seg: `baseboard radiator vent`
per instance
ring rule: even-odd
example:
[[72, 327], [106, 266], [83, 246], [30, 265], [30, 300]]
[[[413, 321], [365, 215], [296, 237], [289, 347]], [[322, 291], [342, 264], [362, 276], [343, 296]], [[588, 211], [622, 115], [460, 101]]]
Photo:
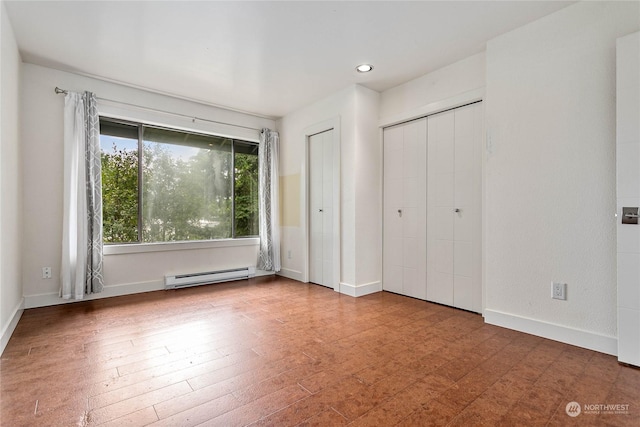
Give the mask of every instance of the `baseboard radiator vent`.
[[255, 267], [251, 266], [249, 267], [198, 273], [193, 273], [171, 276], [165, 276], [165, 289], [176, 289], [188, 287], [236, 280], [247, 279], [251, 278], [255, 276]]

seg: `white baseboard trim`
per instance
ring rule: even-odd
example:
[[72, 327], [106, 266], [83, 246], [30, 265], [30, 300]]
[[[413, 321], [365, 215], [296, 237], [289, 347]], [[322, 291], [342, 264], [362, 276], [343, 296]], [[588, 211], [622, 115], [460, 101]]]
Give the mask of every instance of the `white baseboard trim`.
[[3, 353], [24, 311], [24, 298], [21, 298], [20, 302], [16, 306], [13, 311], [9, 322], [3, 329], [0, 338], [0, 356]]
[[61, 298], [58, 293], [54, 293], [34, 295], [25, 296], [25, 308], [33, 308], [86, 301], [118, 296], [154, 291], [160, 290], [164, 290], [164, 280], [155, 280], [153, 281], [141, 282], [110, 286], [105, 286], [101, 293], [86, 295], [84, 299], [80, 300], [71, 299], [67, 300]]
[[302, 282], [302, 272], [295, 270], [285, 268], [281, 268], [281, 270], [275, 274], [277, 274], [277, 275], [291, 279]]
[[382, 291], [382, 285], [380, 281], [376, 281], [368, 283], [359, 285], [352, 285], [347, 283], [341, 282], [340, 285], [340, 292], [347, 295], [354, 297], [358, 297]]
[[[109, 286], [105, 286], [102, 293], [87, 295], [83, 300], [76, 300], [72, 299], [66, 300], [61, 298], [58, 293], [53, 293], [24, 296], [24, 308], [33, 308], [93, 300], [111, 297], [127, 295], [161, 290], [165, 290], [165, 285], [163, 280], [150, 281], [117, 285]], [[255, 270], [255, 277], [273, 275], [274, 271]]]
[[484, 314], [484, 319], [486, 323], [561, 342], [615, 356], [617, 355], [617, 338], [615, 337], [602, 335], [591, 332], [551, 323], [506, 313], [489, 309], [485, 309]]

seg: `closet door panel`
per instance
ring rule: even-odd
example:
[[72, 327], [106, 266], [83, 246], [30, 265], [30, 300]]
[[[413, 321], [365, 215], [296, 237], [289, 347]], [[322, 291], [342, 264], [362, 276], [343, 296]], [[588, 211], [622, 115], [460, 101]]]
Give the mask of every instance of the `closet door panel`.
[[322, 134], [323, 139], [322, 148], [322, 171], [323, 187], [322, 199], [323, 209], [331, 209], [333, 202], [333, 145], [332, 147], [333, 132], [326, 132]]
[[[442, 304], [453, 306], [454, 301], [453, 294], [453, 275], [436, 271], [429, 271], [428, 276], [427, 299]], [[436, 283], [439, 285], [434, 287], [429, 286], [432, 283]]]
[[419, 223], [420, 221], [418, 208], [414, 207], [405, 207], [403, 210], [402, 215], [401, 232], [404, 237], [409, 238], [417, 236], [420, 231]]
[[421, 188], [424, 188], [416, 177], [403, 178], [403, 203], [402, 203], [404, 207], [417, 207], [419, 204], [423, 196], [421, 193]]
[[394, 264], [389, 262], [385, 262], [383, 266], [383, 289], [387, 291], [401, 294], [403, 287], [403, 269], [405, 268], [400, 265]]
[[323, 247], [323, 231], [322, 224], [323, 218], [321, 213], [323, 192], [322, 163], [323, 152], [322, 135], [315, 135], [310, 137], [309, 144], [309, 158], [311, 162], [309, 171], [310, 179], [309, 187], [310, 199], [310, 242], [309, 246], [310, 252], [309, 256], [310, 260], [309, 277], [310, 282], [322, 284], [323, 258], [322, 259]]
[[397, 204], [395, 205], [384, 209], [385, 224], [384, 222], [385, 228], [383, 231], [383, 237], [385, 241], [392, 238], [396, 237], [404, 236], [403, 222], [403, 218], [399, 215], [397, 211], [401, 205]]
[[[475, 214], [475, 209], [471, 207], [464, 206], [459, 214], [454, 216], [449, 215], [452, 221], [451, 228], [453, 231], [454, 241], [471, 241], [473, 238], [473, 231], [474, 223], [473, 219]], [[455, 227], [452, 226], [455, 220]]]
[[433, 227], [432, 234], [433, 232], [433, 237], [437, 240], [446, 240], [451, 238], [449, 237], [453, 234], [454, 228], [454, 217], [452, 214], [452, 207], [445, 207], [439, 206], [432, 209], [432, 213], [433, 223], [437, 224], [437, 227]]
[[452, 173], [443, 173], [435, 176], [436, 183], [435, 196], [435, 202], [437, 207], [453, 207], [454, 203], [455, 175]]
[[401, 149], [385, 150], [384, 167], [385, 180], [393, 181], [402, 179], [403, 156], [403, 152], [400, 146]]
[[[435, 156], [434, 160], [436, 163], [435, 173], [439, 174], [454, 173], [455, 148], [454, 141], [455, 130], [454, 121], [454, 112], [445, 112], [438, 115], [429, 126], [436, 125], [436, 130], [433, 143], [435, 147]], [[431, 139], [428, 144], [432, 144]]]
[[428, 209], [427, 238], [428, 242], [427, 259], [427, 265], [429, 270], [427, 284], [427, 299], [439, 303], [451, 305], [453, 301], [453, 230], [454, 222], [453, 215], [454, 193], [455, 189], [454, 160], [455, 147], [454, 140], [454, 113], [446, 112], [428, 117], [428, 153], [427, 176], [428, 184], [427, 201]]
[[462, 169], [456, 172], [454, 180], [454, 198], [453, 205], [457, 208], [467, 207], [473, 204], [473, 169]]
[[403, 265], [406, 267], [415, 269], [419, 268], [421, 261], [419, 254], [419, 242], [417, 238], [409, 237], [403, 238]]
[[479, 104], [474, 104], [428, 117], [428, 183], [427, 264], [428, 268], [427, 299], [433, 301], [470, 310], [481, 311], [480, 301], [481, 297], [481, 247], [480, 243], [481, 229], [480, 213], [481, 193], [481, 159], [479, 152], [481, 137], [481, 110]]
[[470, 277], [458, 276], [454, 276], [454, 282], [453, 286], [454, 290], [453, 302], [453, 306], [467, 310], [473, 310], [473, 303], [472, 305], [473, 298], [473, 282]]
[[426, 176], [427, 138], [426, 118], [385, 129], [383, 133], [384, 172], [383, 185], [384, 196], [383, 221], [383, 289], [401, 294], [424, 299], [426, 295]]
[[393, 292], [402, 293], [403, 275], [403, 242], [402, 233], [397, 234], [399, 235], [387, 236], [384, 243], [383, 280], [384, 289]]
[[398, 293], [402, 292], [403, 272], [403, 245], [402, 218], [397, 212], [402, 209], [403, 201], [403, 129], [397, 127], [384, 130], [383, 145], [384, 158], [383, 163], [384, 185], [383, 191], [384, 201], [383, 265], [383, 286], [385, 290]]
[[309, 260], [310, 264], [309, 271], [309, 282], [331, 287], [335, 286], [333, 275], [333, 167], [333, 130], [329, 130], [309, 137], [309, 213], [310, 227]]
[[454, 241], [454, 249], [453, 253], [454, 265], [453, 271], [455, 275], [470, 277], [472, 276], [472, 246], [470, 241]]
[[454, 271], [453, 269], [454, 253], [454, 246], [453, 241], [449, 240], [436, 240], [434, 247], [435, 254], [434, 255], [435, 260], [434, 267], [437, 272], [445, 274], [452, 275]]
[[403, 206], [403, 179], [391, 179], [386, 181], [384, 186], [385, 198], [385, 209], [395, 209], [395, 213], [397, 214], [397, 210]]
[[423, 292], [422, 289], [424, 286], [423, 281], [420, 280], [419, 268], [414, 268], [404, 267], [403, 272], [403, 285], [402, 294], [413, 297], [420, 298], [420, 296]]
[[[401, 208], [403, 201], [403, 132], [402, 128], [393, 128], [384, 131], [384, 164], [383, 168], [384, 180], [384, 200], [385, 208], [397, 210]], [[385, 220], [392, 218], [385, 215]]]
[[465, 170], [473, 170], [474, 166], [474, 149], [473, 144], [475, 139], [469, 136], [464, 137], [460, 137], [456, 134], [455, 148], [454, 153], [455, 159], [454, 163], [454, 167], [456, 171]]
[[403, 168], [402, 173], [405, 178], [413, 178], [418, 177], [420, 166], [424, 164], [424, 160], [417, 155], [419, 152], [419, 136], [418, 127], [412, 124], [407, 124], [404, 130], [403, 147]]

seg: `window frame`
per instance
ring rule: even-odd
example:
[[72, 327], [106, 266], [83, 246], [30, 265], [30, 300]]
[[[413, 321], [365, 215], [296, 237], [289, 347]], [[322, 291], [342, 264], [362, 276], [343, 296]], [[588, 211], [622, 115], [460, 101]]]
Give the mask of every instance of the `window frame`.
[[[259, 222], [257, 235], [236, 236], [236, 207], [235, 192], [236, 188], [235, 146], [236, 142], [259, 147], [259, 142], [241, 138], [222, 135], [211, 132], [190, 130], [182, 128], [156, 124], [110, 116], [106, 114], [99, 114], [99, 123], [106, 121], [112, 123], [135, 127], [137, 131], [137, 150], [138, 154], [137, 165], [137, 176], [138, 180], [137, 191], [138, 195], [137, 218], [137, 241], [127, 242], [103, 242], [106, 254], [118, 254], [175, 250], [175, 246], [185, 249], [190, 249], [214, 247], [221, 247], [244, 246], [243, 240], [249, 245], [259, 245]], [[198, 240], [184, 240], [149, 242], [143, 241], [144, 170], [141, 166], [143, 161], [144, 127], [187, 134], [211, 137], [219, 137], [232, 140], [231, 149], [231, 163], [230, 167], [231, 177], [231, 237], [227, 238]]]

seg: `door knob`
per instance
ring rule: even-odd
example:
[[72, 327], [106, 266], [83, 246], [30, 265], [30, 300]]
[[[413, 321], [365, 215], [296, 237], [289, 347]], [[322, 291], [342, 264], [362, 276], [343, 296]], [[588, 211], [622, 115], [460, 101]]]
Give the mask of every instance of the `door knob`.
[[402, 215], [402, 210], [401, 209], [397, 209], [399, 210], [397, 211], [399, 216], [401, 217]]
[[459, 213], [461, 210], [459, 208], [455, 208], [454, 211], [454, 212]]
[[319, 212], [323, 212], [323, 209], [319, 209]]

